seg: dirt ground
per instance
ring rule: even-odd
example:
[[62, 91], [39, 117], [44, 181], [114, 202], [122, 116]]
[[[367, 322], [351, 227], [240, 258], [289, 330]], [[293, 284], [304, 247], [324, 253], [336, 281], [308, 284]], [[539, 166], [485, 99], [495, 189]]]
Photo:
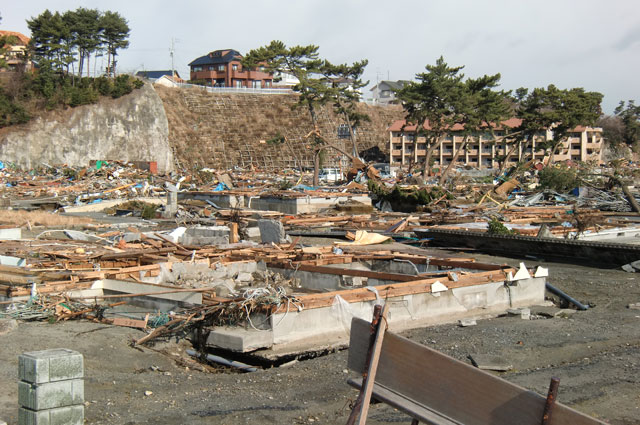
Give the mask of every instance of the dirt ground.
[[[57, 324], [21, 322], [18, 328], [0, 337], [0, 419], [12, 425], [17, 423], [17, 371], [18, 355], [23, 352], [49, 348], [66, 347], [83, 353], [85, 360], [86, 422], [92, 424], [260, 424], [345, 423], [349, 413], [349, 405], [358, 394], [346, 384], [349, 374], [346, 369], [347, 350], [342, 350], [284, 367], [267, 369], [245, 374], [226, 370], [209, 373], [175, 360], [189, 357], [183, 351], [191, 345], [186, 341], [161, 342], [152, 348], [132, 348], [128, 341], [141, 335], [141, 331], [78, 321]], [[551, 263], [537, 263], [550, 267], [550, 282], [579, 300], [592, 306], [587, 312], [576, 311], [553, 318], [534, 317], [530, 320], [508, 317], [479, 320], [477, 326], [463, 327], [451, 324], [413, 330], [403, 335], [469, 363], [467, 356], [474, 353], [497, 354], [513, 365], [513, 370], [499, 375], [510, 381], [545, 395], [552, 375], [560, 378], [559, 401], [611, 424], [640, 424], [640, 311], [627, 308], [627, 304], [640, 302], [640, 275], [625, 272]], [[368, 424], [410, 423], [408, 417], [382, 404], [371, 406]], [[476, 255], [480, 261], [517, 264], [518, 260]]]

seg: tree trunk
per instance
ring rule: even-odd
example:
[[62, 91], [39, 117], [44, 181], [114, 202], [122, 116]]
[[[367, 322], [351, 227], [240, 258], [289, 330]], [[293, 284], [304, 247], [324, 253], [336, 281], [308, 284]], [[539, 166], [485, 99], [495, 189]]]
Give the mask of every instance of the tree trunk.
[[343, 113], [346, 121], [349, 128], [349, 132], [350, 136], [353, 146], [353, 156], [359, 158], [359, 155], [357, 141], [355, 133], [353, 129], [347, 113]]
[[425, 161], [423, 169], [423, 178], [426, 180], [429, 176], [431, 167], [430, 164], [430, 160], [433, 152], [436, 148], [442, 144], [442, 141], [440, 136], [439, 135], [436, 139], [435, 143], [432, 144], [427, 150], [425, 156]]
[[463, 141], [456, 151], [450, 163], [447, 167], [441, 174], [439, 181], [439, 185], [441, 186], [445, 183], [446, 177], [452, 168], [459, 157], [461, 153], [467, 145], [469, 136], [467, 134], [463, 140]]
[[108, 63], [107, 64], [107, 77], [110, 77], [111, 75], [111, 58], [112, 56], [110, 47], [108, 47], [107, 50]]
[[503, 175], [502, 174], [505, 170], [507, 166], [509, 157], [510, 157], [518, 146], [518, 144], [516, 141], [511, 148], [507, 153], [504, 161], [500, 168], [499, 173], [499, 175]]
[[320, 157], [320, 153], [323, 149], [319, 149], [314, 152], [314, 167], [313, 182], [313, 186], [315, 187], [319, 186], [319, 179]]
[[550, 155], [547, 161], [546, 167], [552, 164], [556, 152], [558, 148], [562, 143], [563, 142], [558, 142], [560, 143], [555, 144], [551, 149]]

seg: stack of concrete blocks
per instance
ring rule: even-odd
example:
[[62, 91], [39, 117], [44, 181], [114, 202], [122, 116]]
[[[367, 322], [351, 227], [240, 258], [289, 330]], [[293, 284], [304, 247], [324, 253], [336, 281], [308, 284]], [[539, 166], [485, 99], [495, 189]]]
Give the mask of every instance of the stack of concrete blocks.
[[179, 238], [178, 242], [185, 245], [201, 246], [208, 245], [225, 245], [229, 243], [229, 237], [230, 231], [227, 226], [195, 226], [187, 229], [183, 235]]
[[68, 349], [51, 349], [42, 351], [28, 352], [19, 356], [19, 385], [18, 400], [19, 404], [18, 425], [84, 425], [84, 386], [83, 375], [84, 371], [82, 354]]

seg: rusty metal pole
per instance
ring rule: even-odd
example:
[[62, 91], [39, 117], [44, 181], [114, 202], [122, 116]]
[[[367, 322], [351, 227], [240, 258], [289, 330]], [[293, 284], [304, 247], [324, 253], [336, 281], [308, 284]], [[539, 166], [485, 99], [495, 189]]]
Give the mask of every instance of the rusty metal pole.
[[[375, 305], [374, 308], [370, 331], [370, 340], [365, 363], [367, 366], [370, 362], [373, 346], [373, 342], [382, 312], [382, 305]], [[354, 425], [362, 406], [364, 391], [361, 390], [359, 393], [353, 408], [347, 421], [346, 425]], [[363, 386], [369, 371], [365, 369], [365, 370], [362, 374], [363, 382]]]
[[542, 420], [541, 425], [550, 425], [553, 411], [555, 403], [557, 396], [560, 379], [552, 376], [547, 397], [544, 408]]

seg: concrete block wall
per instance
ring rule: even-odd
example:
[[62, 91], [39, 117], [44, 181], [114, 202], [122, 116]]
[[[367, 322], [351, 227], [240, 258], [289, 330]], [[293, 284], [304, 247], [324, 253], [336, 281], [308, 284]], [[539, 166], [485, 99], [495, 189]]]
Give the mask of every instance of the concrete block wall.
[[[203, 90], [191, 89], [180, 90], [158, 87], [156, 91], [162, 99], [169, 124], [169, 139], [180, 163], [187, 168], [196, 165], [216, 168], [245, 167], [252, 165], [262, 169], [279, 170], [296, 166], [296, 157], [306, 166], [313, 166], [313, 151], [307, 148], [308, 142], [306, 136], [314, 127], [307, 110], [303, 108], [291, 108], [297, 101], [297, 95], [233, 94], [209, 93]], [[393, 122], [405, 117], [400, 105], [384, 107], [360, 103], [357, 108], [370, 116], [371, 120], [358, 126], [358, 147], [360, 151], [375, 147], [383, 151], [388, 151], [389, 132], [385, 129]], [[329, 104], [317, 109], [318, 125], [323, 136], [333, 144], [351, 153], [352, 147], [350, 140], [337, 138], [337, 127], [345, 121], [335, 113]], [[290, 142], [290, 147], [265, 142], [282, 133]], [[341, 156], [330, 149], [326, 159], [328, 165], [338, 166], [333, 158]]]
[[19, 404], [18, 425], [82, 425], [84, 421], [84, 365], [82, 355], [75, 351], [62, 348], [24, 353], [19, 356], [19, 378], [18, 399]]

